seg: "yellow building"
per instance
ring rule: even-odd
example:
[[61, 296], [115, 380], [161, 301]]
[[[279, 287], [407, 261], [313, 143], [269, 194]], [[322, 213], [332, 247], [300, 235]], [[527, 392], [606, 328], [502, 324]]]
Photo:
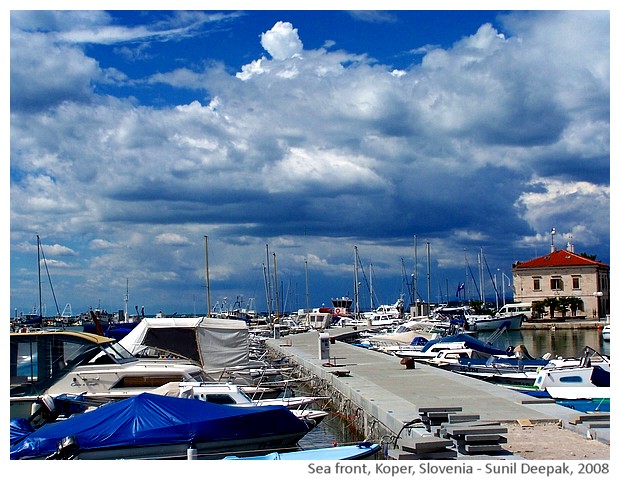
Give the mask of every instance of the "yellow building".
[[574, 248], [570, 245], [565, 249], [556, 250], [553, 246], [549, 254], [528, 261], [515, 263], [512, 268], [514, 296], [514, 302], [540, 302], [551, 297], [574, 297], [580, 299], [576, 316], [594, 319], [604, 318], [610, 313], [609, 278], [609, 265], [574, 253]]

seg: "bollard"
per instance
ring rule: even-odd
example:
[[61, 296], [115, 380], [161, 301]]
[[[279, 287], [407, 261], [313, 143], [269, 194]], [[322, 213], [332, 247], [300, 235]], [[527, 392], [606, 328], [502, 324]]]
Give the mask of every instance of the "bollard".
[[400, 362], [403, 365], [405, 365], [406, 369], [415, 369], [415, 360], [412, 358], [402, 358]]

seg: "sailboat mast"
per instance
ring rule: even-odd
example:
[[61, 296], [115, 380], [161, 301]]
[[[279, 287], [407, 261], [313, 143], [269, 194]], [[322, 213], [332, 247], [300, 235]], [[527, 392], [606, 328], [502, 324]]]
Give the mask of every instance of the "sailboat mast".
[[265, 264], [263, 264], [263, 273], [265, 290], [266, 300], [267, 316], [268, 320], [271, 317], [270, 302], [269, 294], [268, 289], [268, 279], [267, 268]]
[[126, 293], [124, 298], [125, 308], [125, 312], [124, 317], [125, 315], [124, 321], [128, 322], [129, 321], [128, 310], [128, 297], [129, 299], [128, 292], [128, 277], [126, 280]]
[[268, 305], [267, 308], [270, 317], [270, 315], [272, 308], [271, 285], [271, 276], [269, 266], [270, 262], [269, 255], [269, 247], [266, 243], [266, 292]]
[[414, 262], [413, 283], [413, 287], [414, 303], [417, 305], [418, 296], [417, 291], [417, 280], [418, 276], [417, 269], [417, 261], [418, 263], [417, 254], [417, 237], [415, 234], [413, 238], [414, 242]]
[[310, 311], [309, 310], [309, 293], [308, 274], [308, 262], [306, 259], [305, 264], [305, 280], [306, 286], [305, 290], [306, 302], [306, 312]]
[[36, 235], [37, 241], [37, 258], [38, 284], [39, 306], [39, 318], [41, 322], [43, 321], [42, 310], [42, 296], [41, 275], [41, 271], [40, 264], [41, 264], [40, 253], [41, 251], [40, 238], [38, 234]]
[[276, 255], [274, 251], [273, 255], [274, 271], [274, 281], [275, 307], [275, 311], [276, 319], [279, 318], [279, 302], [278, 293], [277, 278], [276, 259]]
[[359, 312], [359, 293], [358, 270], [358, 251], [357, 246], [354, 246], [354, 251], [355, 255], [354, 262], [354, 286], [355, 308], [355, 318], [358, 318]]
[[370, 311], [374, 310], [374, 303], [373, 298], [374, 294], [373, 281], [373, 267], [371, 262], [369, 266], [370, 286]]
[[208, 248], [208, 236], [205, 235], [205, 257], [206, 265], [205, 269], [206, 277], [206, 283], [207, 305], [207, 317], [210, 317], [211, 313], [211, 299], [210, 288], [209, 271]]
[[430, 308], [431, 300], [430, 287], [431, 283], [430, 264], [430, 242], [426, 242], [427, 252], [427, 294], [429, 311], [428, 314], [430, 317]]
[[483, 253], [482, 247], [480, 248], [479, 261], [480, 288], [481, 292], [480, 293], [482, 305], [484, 308], [485, 298], [484, 276], [483, 271]]

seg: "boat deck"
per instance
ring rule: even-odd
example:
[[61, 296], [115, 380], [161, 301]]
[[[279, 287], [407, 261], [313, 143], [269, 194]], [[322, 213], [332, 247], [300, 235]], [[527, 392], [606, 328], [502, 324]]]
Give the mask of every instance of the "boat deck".
[[[462, 415], [478, 415], [481, 421], [515, 422], [527, 420], [531, 422], [549, 421], [561, 421], [564, 426], [578, 431], [580, 427], [573, 423], [579, 412], [557, 405], [548, 399], [537, 399], [510, 389], [420, 363], [416, 363], [414, 368], [407, 368], [398, 357], [352, 345], [337, 339], [351, 333], [353, 328], [339, 328], [327, 331], [330, 335], [328, 359], [320, 359], [321, 347], [319, 333], [315, 331], [266, 340], [269, 348], [322, 379], [391, 431], [398, 433], [406, 423], [419, 418], [419, 412], [430, 409], [459, 407]], [[608, 430], [601, 432], [602, 436], [609, 435]], [[323, 357], [326, 349], [323, 343]]]

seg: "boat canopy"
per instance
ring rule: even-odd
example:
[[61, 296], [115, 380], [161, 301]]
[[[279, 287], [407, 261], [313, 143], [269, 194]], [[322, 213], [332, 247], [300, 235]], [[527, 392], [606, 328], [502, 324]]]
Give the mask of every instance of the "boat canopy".
[[127, 399], [109, 403], [87, 413], [79, 414], [65, 420], [45, 425], [24, 438], [21, 442], [11, 446], [10, 459], [17, 459], [48, 456], [56, 451], [59, 442], [67, 437], [73, 437], [80, 450], [90, 450], [142, 446], [210, 442], [224, 442], [229, 440], [266, 438], [282, 434], [305, 434], [308, 430], [307, 425], [284, 406], [273, 406], [241, 407], [216, 404], [199, 400], [144, 393]]
[[218, 370], [230, 367], [248, 366], [249, 362], [249, 330], [246, 322], [242, 320], [226, 319], [207, 317], [183, 318], [164, 317], [160, 318], [145, 318], [128, 334], [118, 342], [134, 355], [139, 356], [140, 352], [153, 348], [181, 356], [200, 363], [205, 370]]
[[465, 333], [461, 333], [459, 334], [451, 335], [432, 340], [425, 344], [421, 351], [424, 352], [428, 351], [433, 345], [440, 343], [458, 343], [462, 342], [466, 348], [468, 348], [492, 355], [506, 355], [511, 353], [495, 347], [492, 344], [486, 343]]

